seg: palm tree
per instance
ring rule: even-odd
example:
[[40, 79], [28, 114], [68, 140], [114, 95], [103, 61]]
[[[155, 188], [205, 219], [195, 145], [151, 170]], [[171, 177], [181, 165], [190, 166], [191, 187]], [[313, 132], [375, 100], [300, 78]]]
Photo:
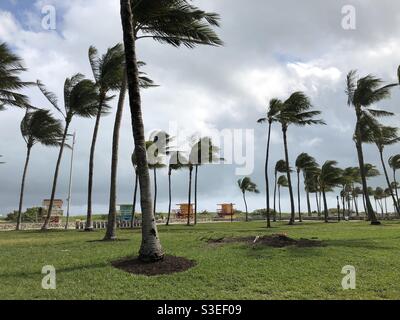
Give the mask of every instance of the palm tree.
[[194, 166], [195, 173], [194, 192], [194, 224], [197, 225], [197, 199], [198, 177], [198, 173], [199, 167], [203, 165], [215, 163], [219, 161], [223, 161], [224, 159], [219, 157], [219, 148], [213, 145], [211, 137], [202, 137], [197, 140], [192, 147], [190, 151], [190, 155], [189, 157], [190, 161]]
[[340, 186], [342, 183], [343, 178], [342, 175], [343, 174], [342, 169], [338, 168], [336, 161], [326, 161], [321, 168], [321, 174], [319, 178], [319, 183], [323, 197], [324, 205], [324, 210], [325, 222], [328, 222], [328, 215], [329, 215], [327, 202], [326, 195], [327, 192], [333, 191], [333, 188]]
[[98, 52], [96, 48], [92, 46], [89, 49], [89, 59], [95, 82], [96, 85], [99, 91], [98, 100], [98, 107], [91, 145], [90, 151], [89, 162], [88, 190], [87, 209], [87, 215], [85, 231], [93, 231], [92, 212], [92, 195], [93, 185], [94, 163], [95, 150], [100, 123], [101, 116], [110, 108], [107, 103], [115, 97], [107, 95], [111, 91], [121, 90], [121, 86], [124, 72], [124, 54], [123, 47], [120, 43], [115, 46], [108, 49], [106, 53], [101, 57], [98, 56]]
[[303, 92], [295, 92], [284, 102], [281, 105], [277, 118], [282, 127], [285, 155], [285, 159], [287, 166], [287, 176], [291, 207], [291, 217], [289, 223], [291, 226], [295, 221], [295, 209], [293, 192], [289, 167], [290, 162], [289, 157], [287, 141], [287, 132], [288, 128], [291, 124], [299, 126], [303, 126], [317, 124], [325, 124], [322, 120], [314, 118], [320, 115], [321, 111], [310, 111], [312, 107], [310, 100]]
[[318, 197], [320, 190], [318, 183], [321, 170], [318, 165], [317, 166], [313, 168], [306, 171], [305, 174], [304, 181], [307, 197], [307, 202], [308, 212], [309, 216], [312, 216], [311, 207], [309, 196], [310, 193], [315, 193], [316, 203], [318, 215], [320, 216], [321, 211], [319, 202]]
[[21, 123], [21, 133], [26, 144], [27, 150], [25, 164], [22, 178], [18, 213], [16, 230], [20, 230], [20, 226], [22, 221], [22, 212], [25, 182], [32, 148], [36, 144], [41, 144], [45, 146], [59, 146], [63, 135], [63, 128], [61, 122], [58, 120], [54, 119], [48, 110], [43, 110], [39, 109], [32, 112], [27, 112]]
[[95, 84], [90, 80], [84, 79], [84, 76], [80, 74], [73, 75], [73, 77], [66, 79], [64, 86], [64, 110], [61, 109], [58, 104], [57, 98], [53, 93], [49, 92], [41, 82], [37, 80], [38, 87], [55, 109], [61, 114], [65, 121], [65, 126], [55, 170], [50, 201], [48, 212], [41, 230], [47, 230], [49, 226], [56, 190], [60, 166], [66, 139], [71, 122], [74, 117], [77, 116], [85, 118], [91, 118], [97, 114], [98, 91]]
[[382, 218], [384, 215], [384, 210], [382, 200], [386, 196], [383, 188], [379, 187], [377, 187], [374, 192], [374, 196], [375, 202], [377, 202], [378, 203], [380, 208], [381, 208], [381, 212]]
[[254, 182], [253, 183], [249, 177], [244, 177], [246, 178], [240, 179], [238, 181], [238, 185], [242, 193], [245, 206], [246, 214], [246, 222], [248, 222], [248, 208], [246, 198], [246, 192], [249, 192], [258, 194], [259, 192], [258, 188], [257, 190], [257, 186]]
[[393, 188], [395, 192], [396, 196], [397, 202], [399, 205], [398, 187], [397, 188], [398, 184], [396, 178], [396, 172], [399, 168], [400, 170], [400, 154], [398, 154], [390, 157], [388, 162], [390, 167], [392, 168], [393, 173], [394, 185], [395, 187]]
[[170, 153], [170, 158], [168, 168], [168, 182], [169, 198], [168, 215], [166, 224], [168, 227], [170, 220], [171, 209], [172, 201], [172, 196], [171, 179], [172, 171], [175, 171], [183, 169], [188, 161], [182, 153], [178, 151], [174, 151]]
[[[300, 189], [300, 173], [303, 172], [304, 178], [304, 180], [307, 172], [308, 171], [315, 170], [318, 166], [317, 162], [316, 162], [315, 158], [314, 158], [306, 153], [301, 153], [297, 158], [295, 163], [297, 174], [297, 180], [298, 202], [298, 207], [299, 221], [302, 222], [301, 210]], [[309, 206], [310, 208], [309, 202], [308, 191], [307, 193], [308, 212], [310, 213], [310, 211]]]
[[368, 143], [373, 143], [377, 146], [380, 157], [381, 162], [384, 172], [388, 188], [394, 204], [398, 216], [400, 213], [400, 209], [397, 202], [394, 191], [393, 191], [387, 170], [386, 165], [383, 154], [385, 146], [393, 145], [399, 142], [400, 138], [398, 135], [398, 128], [380, 125], [376, 120], [365, 116], [362, 119], [361, 131], [362, 133], [362, 141]]
[[150, 180], [147, 163], [145, 145], [144, 129], [142, 117], [138, 67], [136, 51], [136, 41], [148, 38], [177, 47], [183, 45], [190, 48], [194, 48], [198, 45], [222, 45], [222, 42], [212, 28], [219, 26], [219, 16], [214, 13], [208, 13], [197, 8], [184, 0], [149, 0], [145, 1], [135, 0], [120, 0], [121, 10], [121, 18], [123, 33], [130, 100], [131, 116], [135, 146], [137, 150], [137, 161], [141, 192], [142, 216], [142, 241], [139, 253], [140, 259], [144, 261], [158, 261], [164, 257], [155, 222], [151, 201]]
[[354, 107], [355, 113], [357, 118], [354, 139], [356, 146], [364, 195], [366, 202], [366, 213], [372, 225], [379, 225], [380, 223], [377, 219], [371, 204], [367, 193], [368, 187], [364, 167], [364, 160], [362, 134], [362, 120], [363, 116], [372, 117], [379, 117], [391, 115], [392, 114], [385, 111], [370, 108], [376, 103], [391, 96], [390, 95], [390, 90], [398, 84], [391, 84], [382, 86], [382, 80], [371, 75], [367, 75], [367, 76], [357, 80], [357, 72], [354, 70], [349, 72], [347, 79], [347, 88], [346, 93], [348, 97], [348, 105]]
[[[117, 201], [117, 175], [118, 163], [119, 141], [120, 131], [122, 120], [125, 99], [127, 88], [127, 78], [126, 71], [124, 68], [123, 73], [123, 77], [121, 81], [121, 86], [119, 94], [118, 104], [115, 119], [113, 132], [112, 153], [111, 169], [110, 190], [110, 197], [107, 230], [104, 239], [106, 241], [116, 240]], [[156, 87], [153, 81], [147, 77], [145, 73], [139, 71], [139, 77], [140, 87], [143, 89], [152, 87]], [[134, 228], [134, 220], [137, 190], [138, 186], [138, 176], [136, 170], [136, 165], [134, 165], [135, 179], [133, 209], [131, 221], [131, 228]], [[138, 67], [144, 66], [145, 62], [138, 62]]]
[[288, 181], [286, 176], [282, 175], [278, 178], [277, 184], [278, 186], [278, 198], [279, 212], [279, 216], [280, 222], [282, 219], [281, 202], [281, 187], [287, 187], [289, 186]]
[[345, 201], [347, 200], [348, 208], [348, 213], [350, 216], [350, 200], [354, 187], [354, 183], [361, 183], [360, 172], [360, 171], [358, 167], [348, 167], [343, 170], [342, 171], [342, 184], [341, 182], [342, 189], [341, 194], [343, 210], [343, 217], [346, 209]]
[[275, 166], [274, 173], [275, 180], [274, 185], [274, 222], [276, 222], [276, 194], [278, 183], [278, 173], [286, 173], [288, 167], [285, 160], [279, 160], [276, 164]]
[[266, 204], [267, 224], [267, 228], [271, 228], [270, 217], [270, 202], [269, 181], [268, 170], [269, 160], [270, 146], [271, 134], [272, 124], [277, 121], [276, 116], [279, 112], [279, 108], [281, 107], [279, 99], [273, 99], [269, 101], [269, 106], [267, 110], [266, 118], [262, 118], [258, 120], [258, 123], [263, 123], [268, 122], [268, 130], [266, 150], [266, 156], [264, 172], [265, 173], [266, 193]]
[[16, 107], [25, 108], [30, 107], [30, 105], [28, 97], [17, 92], [18, 91], [32, 84], [32, 83], [25, 82], [20, 79], [19, 75], [23, 72], [27, 71], [27, 69], [23, 67], [22, 59], [16, 55], [12, 53], [10, 49], [6, 43], [0, 43], [0, 111], [4, 110], [6, 106], [12, 106]]

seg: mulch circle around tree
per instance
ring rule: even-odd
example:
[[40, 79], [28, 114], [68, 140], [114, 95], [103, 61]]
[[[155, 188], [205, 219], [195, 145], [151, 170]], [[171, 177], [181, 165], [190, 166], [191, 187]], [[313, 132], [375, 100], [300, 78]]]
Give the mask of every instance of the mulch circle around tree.
[[279, 248], [291, 246], [304, 247], [319, 247], [324, 246], [323, 242], [318, 240], [302, 239], [297, 240], [290, 238], [284, 234], [276, 234], [267, 236], [235, 237], [229, 238], [209, 239], [206, 241], [210, 244], [217, 244], [240, 243], [246, 243], [250, 245], [263, 245], [271, 247]]
[[120, 260], [112, 263], [114, 267], [122, 270], [132, 274], [141, 275], [152, 276], [163, 275], [167, 275], [186, 271], [196, 265], [196, 262], [182, 257], [169, 256], [165, 256], [164, 259], [156, 262], [143, 262], [137, 258]]

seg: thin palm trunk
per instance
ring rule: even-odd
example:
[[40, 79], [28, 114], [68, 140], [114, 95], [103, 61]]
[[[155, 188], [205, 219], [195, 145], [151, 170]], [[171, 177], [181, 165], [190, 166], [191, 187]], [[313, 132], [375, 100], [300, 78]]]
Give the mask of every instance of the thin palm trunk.
[[171, 212], [172, 200], [172, 194], [171, 181], [171, 177], [172, 171], [171, 166], [168, 171], [168, 183], [169, 199], [168, 214], [167, 219], [166, 226], [169, 226]]
[[270, 213], [270, 203], [269, 186], [269, 182], [268, 167], [269, 161], [270, 143], [272, 124], [272, 123], [273, 122], [269, 121], [268, 132], [267, 145], [266, 152], [265, 169], [265, 173], [266, 193], [266, 204], [267, 224], [267, 228], [271, 228]]
[[156, 216], [156, 212], [157, 198], [158, 189], [157, 182], [157, 170], [155, 167], [153, 170], [154, 186], [154, 202], [153, 204], [154, 216]]
[[187, 226], [190, 226], [191, 207], [191, 202], [192, 184], [192, 176], [193, 168], [194, 167], [190, 166], [189, 171], [189, 179], [188, 196], [188, 209]]
[[399, 198], [397, 185], [396, 174], [396, 168], [393, 168], [393, 175], [395, 187], [395, 191], [396, 199], [397, 199], [396, 203], [399, 204]]
[[282, 219], [281, 204], [281, 197], [280, 190], [280, 186], [278, 186], [278, 196], [279, 212], [279, 218], [281, 222]]
[[26, 158], [24, 168], [21, 185], [20, 194], [19, 206], [17, 220], [16, 230], [19, 231], [21, 226], [22, 220], [22, 211], [24, 192], [26, 176], [28, 168], [30, 157], [31, 150], [32, 146], [28, 144]]
[[95, 151], [98, 134], [101, 119], [103, 102], [106, 96], [103, 94], [100, 99], [99, 104], [95, 125], [92, 138], [89, 161], [89, 168], [88, 187], [87, 210], [87, 215], [86, 222], [85, 231], [93, 231], [92, 210], [92, 195], [93, 185], [94, 165], [94, 161]]
[[353, 200], [356, 213], [356, 216], [359, 217], [358, 203], [357, 198], [358, 197], [353, 197]]
[[316, 203], [317, 207], [318, 216], [320, 217], [321, 213], [320, 207], [320, 203], [318, 197], [318, 192], [315, 192]]
[[359, 163], [361, 178], [362, 182], [363, 192], [366, 198], [366, 207], [367, 211], [366, 213], [369, 219], [373, 225], [378, 225], [381, 223], [377, 219], [368, 196], [368, 189], [366, 177], [365, 172], [365, 166], [362, 146], [361, 135], [361, 128], [360, 123], [361, 115], [361, 111], [360, 107], [356, 107], [357, 124], [356, 125], [356, 146]]
[[390, 182], [386, 166], [383, 155], [383, 150], [379, 150], [380, 156], [381, 161], [385, 176], [388, 186], [390, 193], [390, 194], [395, 205], [395, 210], [396, 208], [397, 215], [400, 215], [400, 209], [398, 204], [396, 200], [395, 193], [394, 195], [393, 189]]
[[131, 229], [134, 229], [135, 225], [134, 227], [135, 213], [136, 211], [137, 195], [139, 181], [139, 177], [137, 171], [135, 171], [135, 179], [134, 190], [132, 206], [131, 224]]
[[364, 212], [366, 213], [367, 212], [366, 208], [366, 204], [365, 197], [364, 193], [362, 194], [363, 202]]
[[114, 126], [112, 148], [111, 175], [110, 192], [109, 209], [107, 229], [105, 235], [104, 240], [116, 240], [116, 231], [117, 209], [117, 179], [118, 161], [119, 143], [120, 131], [123, 114], [124, 105], [127, 87], [127, 79], [126, 72], [124, 72], [124, 77], [122, 81], [116, 115]]
[[311, 204], [310, 199], [310, 195], [308, 189], [306, 192], [307, 205], [308, 215], [310, 218], [312, 215]]
[[125, 52], [131, 114], [133, 133], [135, 144], [136, 156], [139, 179], [142, 214], [142, 241], [139, 253], [139, 258], [143, 261], [153, 262], [163, 259], [164, 255], [159, 238], [152, 205], [151, 189], [146, 150], [143, 120], [142, 117], [138, 67], [136, 55], [136, 46], [135, 42], [136, 34], [134, 33], [132, 8], [130, 0], [120, 0], [121, 8], [121, 18], [123, 33]]
[[194, 191], [194, 224], [197, 225], [197, 192], [198, 174], [198, 165], [196, 165], [195, 168], [195, 174]]
[[67, 136], [70, 123], [70, 119], [67, 119], [61, 144], [55, 170], [53, 181], [51, 196], [48, 211], [43, 225], [41, 229], [43, 231], [48, 230], [54, 203], [54, 201], [57, 185], [60, 166]]
[[325, 190], [323, 188], [322, 192], [324, 205], [324, 218], [326, 223], [328, 223], [329, 220], [328, 219], [329, 215], [327, 202]]
[[246, 199], [245, 192], [241, 193], [243, 194], [243, 198], [245, 206], [246, 214], [246, 222], [250, 221], [248, 219], [248, 208]]
[[289, 223], [289, 225], [293, 225], [295, 221], [295, 209], [293, 192], [291, 180], [289, 156], [288, 154], [287, 135], [287, 129], [283, 127], [283, 135], [284, 145], [285, 155], [287, 176], [290, 199], [291, 213], [291, 217]]
[[277, 173], [275, 170], [275, 174], [274, 189], [274, 209], [273, 207], [274, 213], [274, 220], [272, 221], [276, 222], [276, 199], [277, 183]]
[[297, 193], [298, 199], [298, 208], [299, 222], [302, 222], [301, 209], [300, 191], [300, 172], [298, 169], [297, 174], [297, 187], [298, 195]]

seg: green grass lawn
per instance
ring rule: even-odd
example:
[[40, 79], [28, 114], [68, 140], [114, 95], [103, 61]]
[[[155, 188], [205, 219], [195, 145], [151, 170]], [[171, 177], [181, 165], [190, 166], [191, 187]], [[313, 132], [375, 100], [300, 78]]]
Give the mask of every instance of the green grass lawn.
[[[348, 222], [324, 224], [312, 222], [294, 226], [281, 224], [268, 231], [262, 222], [245, 223], [221, 223], [200, 225], [196, 227], [176, 226], [159, 228], [163, 246], [167, 254], [186, 257], [197, 261], [197, 266], [185, 272], [166, 276], [149, 277], [132, 275], [111, 267], [112, 261], [137, 254], [140, 243], [140, 231], [120, 231], [119, 238], [126, 240], [113, 243], [93, 242], [102, 238], [103, 232], [86, 233], [77, 231], [40, 233], [36, 232], [0, 232], [0, 299], [396, 299], [400, 298], [400, 222], [386, 223], [382, 226], [371, 226], [364, 222]], [[293, 247], [281, 248], [253, 247], [243, 244], [208, 245], [203, 238], [230, 236], [262, 235], [282, 232], [295, 239], [317, 237], [326, 243], [326, 247], [301, 248]], [[57, 290], [42, 290], [41, 285], [42, 275], [41, 270], [44, 265], [54, 265], [57, 271]], [[344, 265], [354, 265], [357, 270], [357, 289], [344, 291], [341, 286], [342, 275], [341, 270]]]

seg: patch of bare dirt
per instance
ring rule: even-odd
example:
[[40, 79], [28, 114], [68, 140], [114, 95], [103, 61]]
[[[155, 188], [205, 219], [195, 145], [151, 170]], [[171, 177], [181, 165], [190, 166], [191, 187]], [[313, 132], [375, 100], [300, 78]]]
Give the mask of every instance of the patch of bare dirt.
[[151, 276], [162, 275], [166, 275], [185, 271], [195, 266], [197, 262], [181, 257], [169, 256], [165, 256], [164, 259], [156, 262], [144, 262], [138, 259], [139, 258], [121, 260], [111, 263], [114, 267], [133, 274]]
[[298, 240], [290, 238], [285, 234], [273, 234], [275, 235], [263, 236], [235, 237], [227, 238], [209, 239], [207, 242], [210, 244], [214, 244], [241, 243], [246, 243], [250, 245], [263, 245], [271, 247], [279, 248], [291, 246], [304, 247], [318, 247], [323, 246], [322, 241], [318, 240], [314, 240], [306, 239], [302, 238]]

